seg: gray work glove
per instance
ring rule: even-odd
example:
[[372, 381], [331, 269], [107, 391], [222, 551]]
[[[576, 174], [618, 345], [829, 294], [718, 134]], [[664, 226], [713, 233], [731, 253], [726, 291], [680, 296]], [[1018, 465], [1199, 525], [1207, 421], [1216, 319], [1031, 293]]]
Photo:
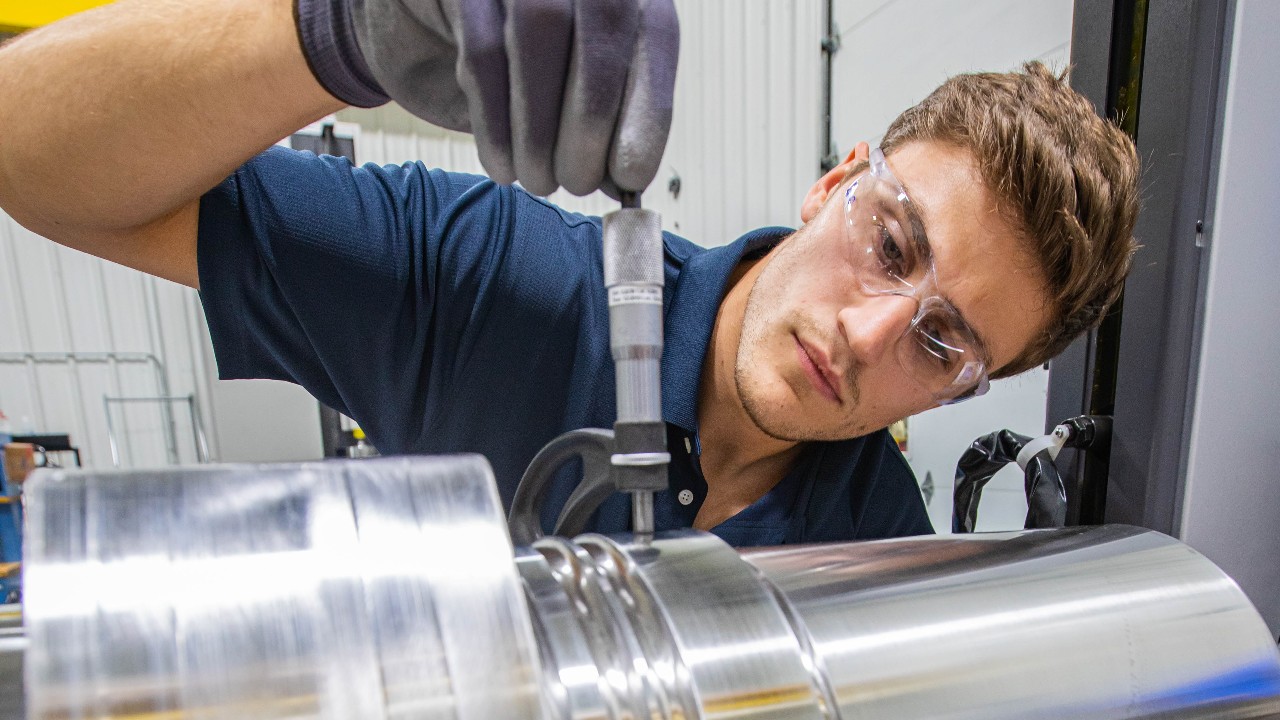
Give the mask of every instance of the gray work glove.
[[482, 164], [493, 179], [507, 184], [519, 180], [531, 192], [545, 196], [561, 186], [581, 196], [603, 187], [608, 191], [642, 191], [655, 175], [669, 132], [678, 47], [678, 24], [672, 0], [295, 0], [295, 13], [304, 52], [317, 79], [334, 96], [350, 104], [367, 107], [394, 100], [429, 123], [475, 134]]

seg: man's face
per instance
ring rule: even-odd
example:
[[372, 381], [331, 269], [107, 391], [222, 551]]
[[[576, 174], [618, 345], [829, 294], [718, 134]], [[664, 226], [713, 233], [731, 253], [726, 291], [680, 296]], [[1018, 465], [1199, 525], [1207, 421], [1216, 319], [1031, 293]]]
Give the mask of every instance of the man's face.
[[[844, 439], [863, 435], [937, 404], [934, 396], [899, 363], [898, 347], [918, 308], [916, 301], [904, 296], [866, 293], [859, 282], [847, 248], [843, 196], [847, 180], [834, 187], [814, 186], [824, 201], [800, 229], [771, 252], [749, 295], [735, 365], [735, 380], [740, 398], [755, 424], [772, 437], [791, 441]], [[1018, 238], [1015, 228], [999, 212], [968, 151], [935, 143], [908, 143], [888, 157], [888, 163], [918, 210], [933, 253], [938, 294], [957, 309], [988, 349], [988, 369], [993, 370], [1010, 362], [1029, 344], [1048, 318], [1047, 297], [1035, 262]]]

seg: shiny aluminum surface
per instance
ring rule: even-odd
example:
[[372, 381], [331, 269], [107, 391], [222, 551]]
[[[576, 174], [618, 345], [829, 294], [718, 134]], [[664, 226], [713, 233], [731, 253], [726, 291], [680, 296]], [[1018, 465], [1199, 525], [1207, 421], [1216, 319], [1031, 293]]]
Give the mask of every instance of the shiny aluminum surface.
[[[535, 546], [547, 559], [551, 570], [574, 609], [580, 630], [587, 643], [599, 679], [598, 684], [605, 711], [604, 717], [620, 720], [632, 718], [673, 718], [672, 701], [679, 702], [680, 698], [672, 697], [626, 610], [627, 599], [613, 591], [605, 570], [597, 566], [592, 556], [583, 548], [565, 538], [549, 537], [540, 539]], [[576, 708], [570, 708], [572, 714], [577, 717], [581, 712]], [[558, 663], [563, 676], [565, 665]]]
[[[358, 540], [343, 476], [315, 466], [295, 470], [270, 470], [253, 477], [217, 478], [207, 482], [157, 483], [157, 490], [179, 488], [178, 526], [168, 571], [177, 594], [158, 593], [156, 611], [171, 608], [179, 637], [177, 673], [162, 676], [175, 679], [182, 690], [174, 705], [228, 720], [247, 716], [282, 718], [296, 714], [377, 718], [382, 716], [369, 622], [362, 610], [361, 578], [347, 560], [357, 553]], [[121, 618], [98, 617], [99, 635], [117, 630], [126, 618], [150, 621], [152, 613], [131, 614], [121, 602]], [[120, 584], [134, 601], [145, 600], [127, 584]], [[100, 510], [126, 516], [115, 502]], [[255, 502], [236, 502], [228, 509], [228, 499], [252, 498]], [[155, 508], [158, 513], [174, 506], [166, 502]]]
[[542, 710], [536, 649], [491, 471], [482, 457], [458, 456], [416, 460], [392, 459], [285, 466], [247, 466], [91, 475], [67, 471], [39, 473], [27, 485], [29, 515], [26, 595], [28, 636], [26, 697], [31, 718], [193, 714], [208, 718], [453, 718], [536, 717]]
[[843, 718], [947, 719], [1044, 718], [1256, 718], [1280, 716], [1280, 656], [1259, 615], [1236, 585], [1210, 562], [1177, 541], [1157, 533], [1122, 525], [1006, 534], [943, 537], [750, 551], [743, 555], [779, 589], [797, 619], [797, 632], [807, 636], [815, 664], [826, 674]]
[[570, 577], [553, 571], [549, 560], [554, 561], [558, 555], [553, 551], [547, 554], [525, 547], [517, 547], [516, 552], [517, 569], [524, 583], [530, 607], [534, 631], [541, 653], [544, 693], [548, 701], [548, 718], [615, 718], [616, 701], [596, 660], [585, 629], [584, 608], [572, 600], [561, 584], [575, 582]]
[[[706, 718], [823, 718], [821, 700], [803, 663], [798, 643], [775, 600], [733, 549], [712, 534], [685, 531], [668, 533], [651, 542], [619, 542], [597, 534], [577, 538], [613, 582], [615, 592], [630, 599], [627, 605], [648, 642], [674, 695], [681, 695], [682, 716], [695, 715]], [[643, 620], [654, 618], [650, 628]]]
[[[446, 650], [449, 687], [459, 720], [486, 720], [494, 718], [538, 717], [543, 710], [536, 648], [524, 595], [514, 566], [513, 549], [506, 531], [506, 520], [488, 462], [478, 456], [466, 457], [466, 466], [435, 473], [409, 473], [410, 492], [417, 518], [419, 537], [409, 552], [399, 551], [406, 567], [429, 579], [435, 608], [435, 621]], [[441, 676], [422, 674], [421, 681], [441, 683]], [[396, 460], [410, 468], [423, 460]], [[405, 650], [416, 649], [411, 638]], [[369, 469], [370, 480], [379, 473]], [[426, 702], [420, 694], [416, 703]]]
[[690, 531], [667, 534], [649, 542], [587, 534], [572, 541], [556, 537], [539, 539], [534, 550], [520, 549], [518, 567], [526, 585], [539, 638], [543, 643], [547, 685], [559, 717], [627, 719], [634, 718], [740, 718], [745, 720], [825, 718], [824, 709], [791, 627], [767, 588], [757, 581], [755, 572], [733, 549], [714, 536]]
[[[0, 614], [0, 719], [26, 717], [372, 718], [605, 720], [772, 719], [1258, 718], [1280, 716], [1280, 651], [1240, 589], [1207, 560], [1171, 538], [1141, 529], [1115, 526], [735, 551], [713, 535], [686, 531], [651, 537], [542, 538], [532, 547], [511, 548], [490, 469], [481, 457], [461, 456], [255, 467], [229, 466], [137, 473], [41, 472], [28, 481], [25, 638], [8, 615]], [[15, 705], [9, 685], [24, 664], [27, 682]]]

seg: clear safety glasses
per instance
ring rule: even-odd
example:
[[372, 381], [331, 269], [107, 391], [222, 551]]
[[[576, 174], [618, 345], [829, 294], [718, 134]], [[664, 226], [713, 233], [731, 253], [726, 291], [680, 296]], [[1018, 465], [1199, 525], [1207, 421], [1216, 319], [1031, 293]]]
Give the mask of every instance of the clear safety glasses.
[[987, 353], [978, 338], [953, 305], [939, 295], [932, 251], [919, 215], [899, 181], [892, 174], [880, 149], [870, 151], [868, 172], [853, 181], [845, 190], [845, 225], [852, 262], [863, 291], [869, 294], [896, 295], [914, 299], [918, 310], [894, 348], [901, 367], [941, 404], [948, 404], [984, 394], [989, 389]]

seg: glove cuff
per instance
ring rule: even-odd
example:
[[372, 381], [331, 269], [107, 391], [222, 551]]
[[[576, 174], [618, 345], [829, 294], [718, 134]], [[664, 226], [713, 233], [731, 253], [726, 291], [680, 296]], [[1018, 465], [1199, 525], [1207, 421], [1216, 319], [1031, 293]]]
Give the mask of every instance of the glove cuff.
[[303, 54], [313, 75], [330, 94], [348, 104], [357, 107], [372, 107], [384, 104], [390, 99], [372, 74], [357, 43], [348, 0], [294, 0], [294, 17]]

